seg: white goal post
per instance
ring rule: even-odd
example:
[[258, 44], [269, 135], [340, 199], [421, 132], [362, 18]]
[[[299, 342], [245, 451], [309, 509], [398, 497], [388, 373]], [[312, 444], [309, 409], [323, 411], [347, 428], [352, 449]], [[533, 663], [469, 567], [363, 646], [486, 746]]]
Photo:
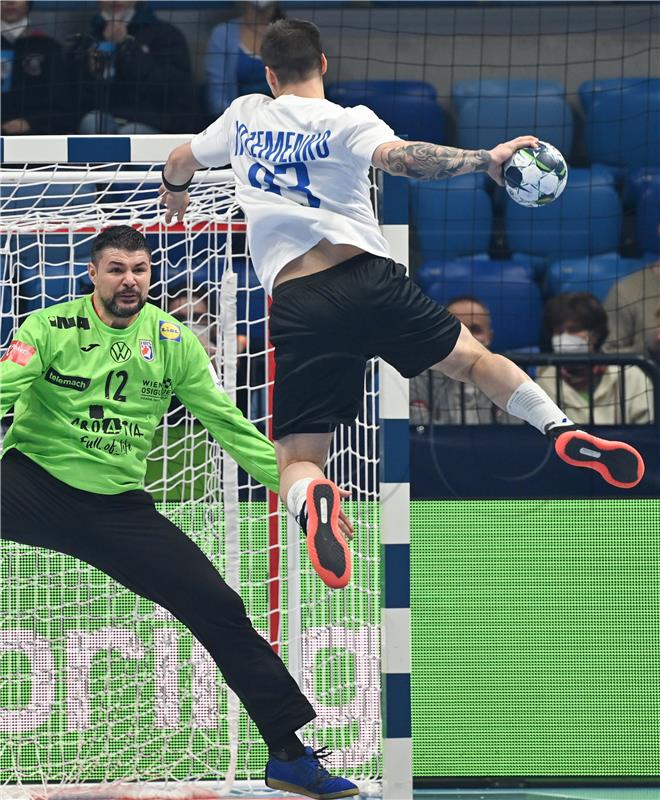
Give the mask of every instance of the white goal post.
[[[344, 592], [328, 591], [309, 564], [300, 532], [276, 499], [236, 467], [185, 409], [173, 403], [157, 431], [145, 482], [162, 510], [198, 544], [244, 600], [254, 625], [275, 647], [317, 710], [318, 718], [301, 732], [309, 743], [334, 750], [329, 768], [358, 782], [365, 793], [400, 800], [412, 798], [408, 441], [408, 384], [387, 365], [374, 360], [368, 370], [363, 407], [356, 425], [336, 431], [327, 474], [352, 494], [346, 508], [355, 525], [353, 580]], [[166, 611], [135, 595], [86, 565], [55, 553], [0, 541], [0, 615], [0, 795], [4, 798], [215, 798], [262, 790], [266, 747], [204, 649]], [[145, 233], [154, 252], [151, 301], [177, 313], [198, 335], [213, 358], [226, 391], [256, 425], [269, 434], [274, 364], [268, 337], [268, 301], [251, 268], [244, 217], [236, 203], [230, 170], [206, 170], [196, 173], [185, 223], [166, 225], [157, 197], [161, 167], [171, 150], [190, 136], [2, 137], [0, 183], [0, 350], [5, 350], [15, 329], [30, 312], [90, 291], [85, 273], [92, 239], [109, 224], [130, 224]], [[384, 232], [396, 260], [407, 264], [408, 242], [404, 180], [373, 190]]]

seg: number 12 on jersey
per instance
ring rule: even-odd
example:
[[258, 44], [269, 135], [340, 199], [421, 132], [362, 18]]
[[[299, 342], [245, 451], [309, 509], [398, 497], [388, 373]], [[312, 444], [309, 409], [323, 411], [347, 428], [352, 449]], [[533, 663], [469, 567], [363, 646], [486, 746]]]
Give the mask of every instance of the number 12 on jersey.
[[[302, 203], [317, 209], [320, 205], [320, 199], [314, 195], [309, 189], [310, 180], [307, 168], [304, 163], [283, 164], [275, 165], [273, 172], [261, 164], [254, 163], [248, 173], [248, 178], [252, 186], [256, 188], [282, 195], [282, 190], [299, 193], [305, 197], [308, 202]], [[292, 169], [295, 173], [297, 184], [290, 184], [287, 179], [283, 179]], [[282, 176], [279, 181], [278, 176]]]

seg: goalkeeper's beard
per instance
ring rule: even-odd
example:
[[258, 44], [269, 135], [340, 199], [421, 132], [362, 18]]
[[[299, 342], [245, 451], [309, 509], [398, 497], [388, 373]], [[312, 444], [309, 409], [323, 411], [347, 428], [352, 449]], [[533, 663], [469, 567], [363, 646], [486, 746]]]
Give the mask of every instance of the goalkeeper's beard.
[[127, 318], [136, 315], [144, 306], [146, 302], [146, 297], [139, 296], [137, 300], [131, 305], [120, 305], [117, 300], [121, 293], [116, 293], [111, 299], [106, 301], [104, 298], [100, 298], [105, 310], [110, 314], [116, 317], [123, 318]]

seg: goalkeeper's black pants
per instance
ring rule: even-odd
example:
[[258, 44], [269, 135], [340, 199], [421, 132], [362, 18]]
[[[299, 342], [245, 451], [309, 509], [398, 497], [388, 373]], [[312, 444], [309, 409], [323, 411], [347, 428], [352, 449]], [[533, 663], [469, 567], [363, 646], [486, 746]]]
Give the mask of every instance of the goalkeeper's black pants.
[[226, 583], [198, 546], [157, 510], [148, 492], [138, 490], [112, 495], [102, 495], [73, 488], [55, 478], [14, 448], [3, 457], [0, 479], [1, 499], [0, 517], [2, 538], [67, 554], [96, 567], [138, 595], [150, 599], [168, 610], [186, 626], [211, 655], [229, 685], [238, 696], [267, 743], [272, 746], [314, 718], [314, 710], [269, 644], [252, 626], [241, 598]]

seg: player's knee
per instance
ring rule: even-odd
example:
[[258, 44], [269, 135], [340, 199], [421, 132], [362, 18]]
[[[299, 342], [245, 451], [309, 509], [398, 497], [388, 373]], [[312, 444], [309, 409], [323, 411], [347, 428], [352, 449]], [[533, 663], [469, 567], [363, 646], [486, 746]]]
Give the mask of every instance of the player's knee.
[[242, 626], [246, 624], [250, 624], [244, 603], [241, 597], [233, 590], [228, 587], [228, 591], [223, 599], [222, 615], [227, 624], [234, 626], [238, 625]]
[[473, 382], [474, 372], [484, 360], [492, 357], [490, 351], [474, 338], [466, 326], [462, 325], [459, 337], [453, 350], [448, 356], [433, 367], [455, 380], [463, 382]]
[[275, 447], [280, 477], [286, 469], [302, 462], [313, 464], [323, 471], [331, 439], [331, 434], [290, 434], [275, 442]]
[[196, 597], [191, 598], [197, 612], [205, 615], [207, 619], [217, 624], [234, 626], [245, 623], [248, 618], [245, 605], [239, 594], [235, 591], [218, 576], [218, 580], [197, 583]]

